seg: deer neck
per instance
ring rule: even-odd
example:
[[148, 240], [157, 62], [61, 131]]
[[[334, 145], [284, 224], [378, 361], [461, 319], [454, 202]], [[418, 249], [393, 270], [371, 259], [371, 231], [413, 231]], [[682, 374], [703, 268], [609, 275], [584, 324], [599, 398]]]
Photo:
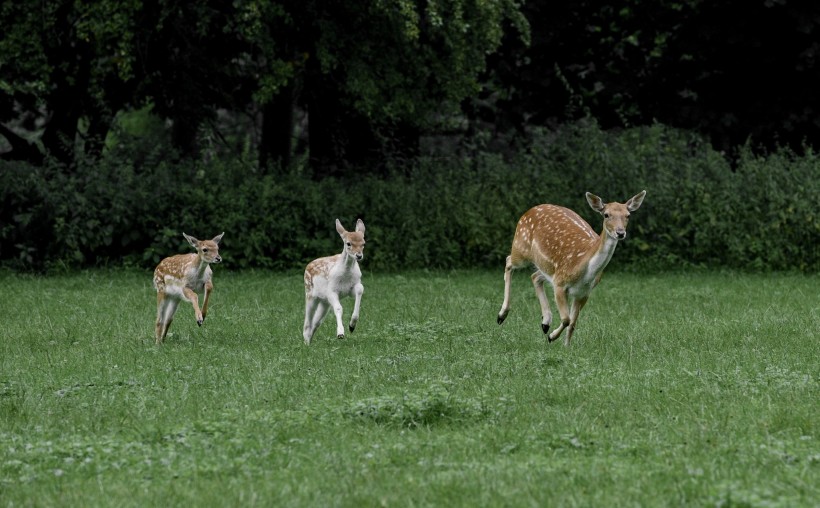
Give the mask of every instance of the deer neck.
[[201, 256], [197, 256], [196, 265], [195, 265], [197, 277], [198, 279], [202, 277], [208, 268], [209, 267], [209, 263], [205, 261], [205, 259]]
[[346, 269], [350, 268], [356, 265], [357, 263], [355, 256], [348, 254], [345, 249], [341, 254], [341, 263], [344, 265]]
[[586, 274], [586, 278], [593, 278], [599, 276], [603, 271], [611, 259], [617, 246], [618, 241], [610, 236], [605, 229], [600, 234], [599, 238], [593, 246], [594, 249], [587, 265]]

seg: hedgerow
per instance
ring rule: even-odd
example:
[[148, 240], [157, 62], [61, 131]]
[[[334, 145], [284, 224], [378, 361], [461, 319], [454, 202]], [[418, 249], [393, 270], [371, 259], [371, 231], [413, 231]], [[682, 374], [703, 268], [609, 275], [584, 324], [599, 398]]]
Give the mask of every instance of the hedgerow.
[[698, 135], [657, 125], [608, 133], [591, 122], [579, 122], [554, 131], [533, 131], [530, 142], [510, 157], [480, 152], [467, 157], [424, 157], [384, 174], [314, 180], [301, 168], [261, 175], [242, 161], [226, 160], [172, 162], [162, 157], [109, 156], [68, 170], [53, 163], [38, 167], [14, 162], [0, 162], [0, 263], [15, 269], [41, 270], [102, 265], [152, 267], [164, 256], [189, 250], [181, 232], [204, 238], [226, 231], [222, 247], [227, 266], [284, 269], [302, 268], [308, 259], [341, 251], [333, 223], [337, 217], [349, 228], [361, 217], [367, 226], [366, 265], [373, 270], [433, 268], [501, 267], [507, 254], [518, 217], [530, 207], [547, 201], [577, 210], [597, 231], [602, 221], [586, 204], [583, 192], [590, 191], [609, 201], [623, 201], [645, 188], [648, 194], [641, 209], [633, 214], [627, 240], [620, 246], [613, 266], [638, 269], [713, 267], [749, 270], [794, 270], [807, 272], [820, 270], [820, 181], [820, 160], [811, 150], [799, 156], [786, 149], [758, 156], [747, 146], [739, 148], [734, 166]]

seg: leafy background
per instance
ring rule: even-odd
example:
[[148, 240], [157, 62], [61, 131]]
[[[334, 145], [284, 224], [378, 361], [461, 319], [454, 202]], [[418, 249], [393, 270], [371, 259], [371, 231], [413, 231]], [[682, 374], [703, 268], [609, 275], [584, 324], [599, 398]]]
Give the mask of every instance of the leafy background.
[[633, 215], [628, 239], [620, 245], [615, 266], [636, 269], [719, 267], [753, 270], [820, 270], [820, 214], [815, 203], [820, 202], [820, 161], [810, 149], [800, 156], [785, 148], [760, 156], [747, 147], [740, 150], [735, 168], [698, 135], [656, 124], [614, 132], [602, 130], [595, 122], [581, 121], [554, 131], [535, 132], [533, 145], [509, 157], [478, 150], [473, 157], [423, 158], [392, 168], [387, 175], [368, 174], [315, 180], [299, 169], [277, 174], [257, 174], [238, 161], [135, 160], [128, 152], [78, 166], [74, 173], [66, 173], [57, 166], [32, 167], [24, 163], [0, 162], [0, 261], [14, 268], [42, 270], [105, 265], [151, 267], [170, 253], [189, 251], [181, 232], [204, 238], [226, 231], [223, 247], [228, 268], [299, 269], [307, 260], [341, 249], [332, 223], [338, 218], [350, 228], [361, 217], [367, 226], [367, 265], [372, 269], [498, 267], [507, 254], [517, 219], [527, 208], [546, 201], [575, 209], [598, 230], [602, 220], [585, 204], [584, 191], [594, 192], [608, 201], [624, 201], [644, 188], [649, 192], [641, 209]]

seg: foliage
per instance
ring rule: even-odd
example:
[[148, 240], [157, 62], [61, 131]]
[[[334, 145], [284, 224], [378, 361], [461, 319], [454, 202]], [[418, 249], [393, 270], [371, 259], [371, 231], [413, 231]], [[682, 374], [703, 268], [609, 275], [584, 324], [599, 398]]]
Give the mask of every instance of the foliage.
[[479, 402], [462, 400], [450, 393], [445, 386], [438, 385], [431, 387], [422, 394], [405, 393], [397, 397], [378, 397], [357, 401], [342, 409], [342, 413], [345, 417], [364, 422], [371, 422], [382, 425], [413, 429], [421, 427], [429, 427], [440, 424], [459, 424], [478, 420], [490, 412]]
[[657, 125], [614, 133], [601, 131], [594, 123], [581, 122], [553, 132], [534, 132], [533, 143], [508, 160], [481, 151], [470, 158], [423, 158], [410, 167], [399, 166], [387, 177], [366, 176], [315, 181], [299, 171], [276, 175], [258, 175], [238, 161], [168, 162], [162, 152], [137, 163], [125, 147], [115, 149], [100, 162], [80, 165], [74, 174], [67, 174], [54, 164], [38, 168], [6, 162], [0, 174], [0, 259], [18, 268], [112, 264], [151, 267], [166, 255], [189, 250], [180, 233], [207, 236], [225, 232], [225, 260], [234, 267], [301, 268], [309, 259], [341, 250], [332, 222], [337, 218], [349, 227], [360, 217], [367, 224], [366, 264], [374, 269], [500, 266], [508, 252], [517, 219], [530, 207], [547, 201], [577, 210], [597, 230], [602, 220], [587, 205], [583, 192], [590, 191], [609, 201], [624, 201], [644, 188], [649, 192], [642, 208], [634, 215], [627, 240], [619, 248], [612, 266], [656, 267], [719, 266], [757, 270], [820, 270], [820, 213], [814, 205], [820, 198], [820, 186], [815, 178], [820, 162], [812, 151], [798, 157], [786, 148], [769, 155], [756, 155], [744, 147], [736, 171], [699, 136]]
[[591, 114], [607, 129], [659, 123], [697, 131], [706, 137], [719, 149], [730, 152], [750, 138], [770, 151], [782, 144], [801, 151], [804, 144], [816, 145], [820, 140], [820, 130], [814, 120], [820, 106], [816, 92], [820, 79], [815, 35], [820, 27], [820, 5], [813, 3], [731, 0], [711, 3], [699, 0], [614, 0], [597, 2], [526, 2], [521, 9], [531, 25], [531, 44], [525, 45], [510, 37], [490, 61], [494, 79], [488, 84], [498, 101], [495, 108], [485, 108], [484, 113], [492, 118], [492, 124], [512, 128], [524, 124], [543, 126]]
[[459, 110], [458, 103], [476, 93], [487, 56], [499, 46], [505, 29], [514, 30], [526, 41], [528, 26], [515, 0], [446, 0], [435, 2], [361, 0], [333, 3], [255, 0], [185, 3], [172, 0], [79, 2], [51, 0], [34, 4], [5, 2], [0, 10], [0, 69], [0, 130], [5, 158], [40, 164], [47, 153], [71, 168], [78, 159], [97, 158], [117, 116], [151, 104], [155, 113], [169, 123], [174, 147], [182, 157], [196, 158], [201, 150], [198, 138], [201, 130], [219, 131], [218, 116], [251, 114], [248, 126], [266, 123], [256, 141], [260, 151], [280, 151], [273, 160], [285, 160], [290, 156], [294, 106], [310, 112], [310, 159], [335, 164], [356, 163], [365, 150], [381, 150], [402, 125], [408, 132]]

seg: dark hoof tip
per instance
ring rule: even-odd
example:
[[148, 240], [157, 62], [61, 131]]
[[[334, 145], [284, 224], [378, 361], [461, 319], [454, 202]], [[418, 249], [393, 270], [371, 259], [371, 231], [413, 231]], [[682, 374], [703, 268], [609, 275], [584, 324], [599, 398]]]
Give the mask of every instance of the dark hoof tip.
[[543, 324], [542, 322], [541, 327], [544, 334], [548, 334], [549, 333], [550, 325], [548, 324]]
[[548, 343], [551, 343], [555, 341], [556, 339], [557, 341], [557, 337], [555, 338], [548, 337]]
[[202, 326], [204, 320], [197, 320], [197, 322], [198, 326]]
[[355, 328], [355, 325], [350, 325], [349, 328], [349, 330], [351, 333], [354, 332]]
[[507, 316], [503, 316], [499, 315], [497, 318], [497, 322], [500, 326], [503, 323], [506, 317]]
[[343, 334], [341, 334], [337, 336], [337, 339], [341, 339], [340, 340], [345, 338], [345, 335]]

